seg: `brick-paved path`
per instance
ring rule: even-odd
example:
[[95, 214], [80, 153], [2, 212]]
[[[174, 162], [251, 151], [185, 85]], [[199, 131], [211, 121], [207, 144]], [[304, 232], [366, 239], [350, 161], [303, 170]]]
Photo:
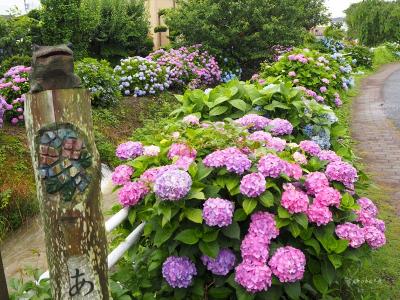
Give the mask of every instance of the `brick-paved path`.
[[356, 143], [357, 154], [361, 157], [368, 173], [372, 175], [374, 182], [391, 194], [391, 202], [396, 209], [398, 214], [400, 214], [400, 190], [399, 186], [400, 180], [400, 130], [391, 119], [389, 119], [385, 111], [384, 89], [392, 89], [394, 88], [398, 90], [398, 104], [400, 107], [400, 82], [396, 83], [389, 79], [397, 73], [400, 69], [400, 64], [391, 64], [383, 67], [375, 74], [363, 80], [360, 90], [360, 94], [353, 102], [351, 124], [351, 131], [353, 139]]

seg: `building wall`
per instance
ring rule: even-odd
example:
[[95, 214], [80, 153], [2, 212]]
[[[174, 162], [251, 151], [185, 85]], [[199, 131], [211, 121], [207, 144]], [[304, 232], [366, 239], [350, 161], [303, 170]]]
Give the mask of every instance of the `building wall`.
[[168, 32], [154, 33], [154, 27], [161, 25], [165, 25], [163, 17], [159, 17], [158, 13], [161, 9], [168, 8], [172, 8], [176, 7], [176, 0], [147, 0], [146, 3], [149, 14], [150, 20], [150, 32], [153, 37], [154, 46], [155, 50], [168, 44], [169, 42], [168, 36]]

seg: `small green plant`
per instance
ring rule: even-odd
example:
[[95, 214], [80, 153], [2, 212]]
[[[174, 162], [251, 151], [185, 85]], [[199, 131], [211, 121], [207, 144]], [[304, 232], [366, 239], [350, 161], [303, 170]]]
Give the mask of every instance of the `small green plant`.
[[120, 100], [121, 94], [119, 89], [118, 78], [114, 73], [109, 63], [105, 60], [97, 60], [93, 58], [84, 58], [84, 59], [76, 63], [76, 74], [82, 79], [82, 85], [90, 91], [92, 99], [92, 105], [96, 107], [106, 107], [114, 105]]
[[156, 26], [154, 29], [154, 33], [158, 33], [165, 32], [168, 30], [168, 27], [164, 25], [159, 25], [161, 26]]

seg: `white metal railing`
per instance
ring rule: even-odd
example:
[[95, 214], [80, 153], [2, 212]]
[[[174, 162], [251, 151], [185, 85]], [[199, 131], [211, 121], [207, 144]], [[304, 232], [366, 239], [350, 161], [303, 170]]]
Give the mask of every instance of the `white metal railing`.
[[[108, 269], [111, 269], [121, 258], [125, 253], [128, 250], [135, 244], [142, 234], [145, 225], [146, 224], [142, 223], [134, 229], [125, 239], [125, 240], [118, 245], [107, 257]], [[127, 219], [129, 214], [129, 207], [124, 207], [118, 212], [105, 222], [105, 229], [108, 234], [110, 232], [120, 225], [123, 221]], [[103, 165], [102, 171], [103, 175], [102, 185], [102, 191], [105, 191], [106, 181], [110, 181], [111, 172], [103, 171], [104, 167]], [[48, 270], [39, 277], [38, 283], [39, 281], [51, 278]], [[103, 176], [105, 172], [108, 175]]]

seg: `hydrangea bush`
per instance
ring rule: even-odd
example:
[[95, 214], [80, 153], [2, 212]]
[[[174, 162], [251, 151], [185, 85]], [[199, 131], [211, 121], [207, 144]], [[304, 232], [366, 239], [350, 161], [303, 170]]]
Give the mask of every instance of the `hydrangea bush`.
[[28, 92], [30, 88], [29, 81], [29, 73], [31, 69], [30, 67], [22, 66], [16, 66], [9, 69], [0, 80], [0, 126], [1, 128], [5, 120], [10, 121], [12, 125], [16, 125], [24, 122], [23, 110], [25, 98], [24, 94]]
[[89, 89], [92, 99], [92, 105], [95, 106], [106, 107], [117, 104], [121, 97], [121, 93], [119, 89], [119, 81], [114, 74], [113, 70], [110, 65], [106, 60], [101, 60], [99, 61], [93, 58], [84, 58], [83, 60], [79, 61], [75, 64], [75, 72], [80, 77], [83, 87]]
[[[342, 147], [337, 141], [342, 135], [343, 130], [337, 123], [338, 119], [332, 109], [328, 106], [315, 100], [303, 87], [295, 87], [290, 83], [283, 84], [279, 82], [279, 78], [271, 77], [268, 81], [264, 80], [260, 83], [246, 83], [234, 80], [226, 84], [222, 84], [213, 89], [186, 91], [184, 95], [176, 95], [177, 99], [182, 103], [181, 107], [172, 112], [173, 116], [189, 115], [201, 119], [216, 121], [226, 118], [239, 118], [246, 114], [250, 115], [254, 114], [270, 118], [269, 131], [280, 130], [282, 134], [291, 135], [294, 140], [304, 138], [311, 139], [316, 142], [324, 149], [330, 149], [333, 143], [337, 150]], [[254, 122], [251, 118], [248, 122]], [[281, 117], [287, 119], [282, 121]]]
[[137, 97], [142, 96], [148, 96], [155, 95], [169, 88], [172, 82], [169, 77], [170, 68], [162, 66], [153, 61], [152, 60], [137, 56], [120, 60], [120, 65], [117, 65], [114, 69], [115, 74], [120, 78], [119, 87], [124, 96], [133, 96]]
[[147, 58], [148, 59], [155, 62], [160, 66], [167, 67], [169, 71], [168, 70], [169, 79], [173, 88], [180, 89], [188, 87], [192, 89], [215, 85], [221, 81], [221, 71], [215, 58], [206, 51], [201, 51], [201, 45], [196, 45], [189, 47], [182, 47], [178, 49], [172, 49], [168, 50], [160, 49], [150, 54]]
[[280, 57], [279, 61], [273, 64], [263, 64], [261, 76], [265, 79], [272, 77], [278, 77], [282, 80], [292, 82], [294, 86], [300, 88], [309, 96], [313, 98], [317, 101], [333, 107], [341, 106], [342, 102], [338, 92], [349, 87], [353, 83], [351, 76], [352, 69], [345, 57], [339, 53], [332, 54], [332, 56], [308, 49], [296, 49]]
[[[240, 299], [322, 298], [334, 293], [340, 282], [343, 271], [368, 252], [385, 244], [385, 223], [377, 218], [378, 210], [371, 200], [359, 197], [357, 193], [358, 179], [357, 170], [347, 161], [334, 152], [325, 150], [309, 139], [293, 143], [288, 139], [293, 129], [284, 118], [276, 121], [277, 130], [269, 130], [267, 118], [255, 115], [246, 115], [239, 119], [222, 122], [202, 121], [192, 116], [164, 126], [164, 130], [135, 142], [129, 142], [118, 147], [117, 154], [124, 162], [113, 174], [114, 183], [118, 186], [118, 194], [121, 205], [130, 207], [128, 230], [145, 221], [144, 233], [126, 261], [119, 264], [122, 271], [112, 275], [114, 281], [118, 281], [122, 288], [130, 290], [133, 296], [142, 299]], [[157, 155], [146, 155], [145, 147], [158, 147]]]

